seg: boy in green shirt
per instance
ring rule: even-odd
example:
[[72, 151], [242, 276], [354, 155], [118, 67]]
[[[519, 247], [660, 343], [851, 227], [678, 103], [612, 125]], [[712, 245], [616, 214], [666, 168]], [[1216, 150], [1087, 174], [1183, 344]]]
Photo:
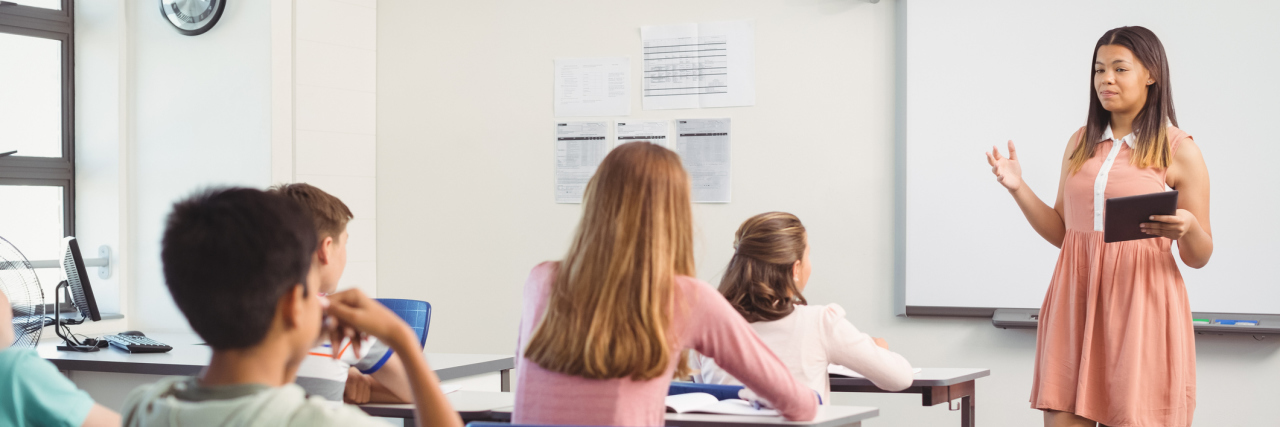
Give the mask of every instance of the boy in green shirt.
[[12, 306], [4, 293], [0, 291], [0, 426], [119, 426], [120, 415], [94, 402], [86, 392], [80, 390], [51, 363], [40, 358], [35, 349], [17, 348], [8, 348], [15, 339], [12, 327]]
[[412, 391], [419, 425], [458, 427], [462, 425], [421, 353], [415, 333], [398, 316], [356, 289], [322, 297], [318, 294], [319, 282], [310, 265], [317, 244], [316, 233], [307, 213], [290, 199], [247, 188], [227, 188], [202, 191], [176, 204], [169, 217], [162, 242], [163, 270], [169, 292], [195, 331], [214, 351], [209, 367], [198, 377], [172, 377], [134, 390], [125, 401], [124, 426], [205, 425], [266, 426], [383, 425], [354, 406], [331, 403], [319, 397], [309, 396], [294, 382], [299, 365], [324, 331], [333, 343], [367, 334], [390, 346], [402, 360]]

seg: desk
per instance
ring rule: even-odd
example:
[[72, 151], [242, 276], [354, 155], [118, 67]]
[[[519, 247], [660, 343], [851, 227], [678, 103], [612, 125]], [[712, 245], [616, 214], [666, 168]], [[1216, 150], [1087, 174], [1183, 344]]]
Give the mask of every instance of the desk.
[[[55, 337], [42, 341], [36, 348], [41, 357], [52, 362], [60, 371], [124, 374], [139, 378], [136, 384], [124, 382], [129, 389], [141, 383], [155, 381], [150, 377], [137, 377], [137, 375], [197, 375], [209, 362], [212, 352], [197, 335], [190, 333], [156, 333], [147, 335], [174, 348], [166, 353], [132, 354], [113, 348], [104, 348], [99, 351], [86, 353], [59, 351], [55, 348], [61, 342]], [[425, 357], [441, 382], [493, 372], [500, 372], [501, 390], [510, 390], [510, 370], [514, 368], [514, 355], [427, 353]], [[122, 399], [129, 390], [122, 390], [118, 399]]]
[[[514, 394], [507, 392], [489, 392], [460, 390], [446, 395], [453, 409], [458, 412], [464, 423], [475, 421], [485, 421], [494, 419], [491, 411], [498, 409], [508, 409], [514, 405]], [[371, 416], [404, 419], [404, 426], [414, 425], [414, 404], [367, 404], [358, 406]], [[509, 420], [509, 414], [505, 417]]]
[[870, 407], [842, 406], [825, 405], [820, 407], [817, 415], [812, 421], [788, 421], [780, 416], [772, 417], [699, 414], [666, 414], [666, 426], [693, 427], [713, 427], [736, 426], [759, 427], [789, 426], [824, 427], [846, 426], [851, 427], [861, 427], [861, 421], [877, 416], [879, 409]]
[[913, 383], [906, 390], [891, 392], [878, 388], [867, 378], [853, 378], [841, 376], [830, 376], [831, 392], [907, 393], [922, 394], [923, 406], [933, 406], [959, 398], [961, 402], [961, 427], [975, 427], [975, 379], [991, 375], [989, 369], [969, 368], [923, 368], [920, 373], [915, 373]]
[[[820, 405], [817, 416], [812, 421], [789, 421], [779, 415], [771, 417], [703, 414], [679, 414], [669, 413], [665, 415], [665, 426], [694, 427], [716, 427], [737, 426], [760, 427], [790, 426], [811, 427], [834, 427], [838, 426], [853, 427], [861, 427], [861, 421], [877, 416], [879, 412], [878, 408], [868, 407]], [[511, 421], [512, 407], [491, 410], [490, 416], [497, 421]]]
[[[164, 353], [146, 353], [132, 354], [113, 348], [104, 348], [99, 351], [86, 353], [61, 351], [56, 350], [59, 340], [42, 340], [37, 349], [41, 357], [53, 363], [59, 370], [158, 375], [197, 375], [209, 362], [212, 352], [196, 334], [176, 334], [156, 333], [147, 336], [174, 347], [171, 351]], [[426, 359], [440, 381], [443, 381], [500, 371], [503, 391], [510, 390], [510, 370], [514, 368], [514, 355], [426, 353]]]

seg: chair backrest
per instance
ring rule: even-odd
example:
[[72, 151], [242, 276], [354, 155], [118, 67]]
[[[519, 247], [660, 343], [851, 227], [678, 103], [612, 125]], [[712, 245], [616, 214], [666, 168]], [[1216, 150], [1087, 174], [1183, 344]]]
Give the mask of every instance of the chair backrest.
[[379, 298], [375, 299], [391, 310], [399, 316], [412, 328], [419, 338], [420, 346], [425, 347], [425, 341], [428, 334], [431, 317], [431, 306], [428, 302], [416, 300], [400, 299]]
[[720, 400], [735, 399], [739, 398], [738, 393], [745, 386], [737, 385], [724, 385], [697, 383], [681, 382], [673, 381], [669, 386], [668, 395], [675, 395], [691, 393], [708, 393]]

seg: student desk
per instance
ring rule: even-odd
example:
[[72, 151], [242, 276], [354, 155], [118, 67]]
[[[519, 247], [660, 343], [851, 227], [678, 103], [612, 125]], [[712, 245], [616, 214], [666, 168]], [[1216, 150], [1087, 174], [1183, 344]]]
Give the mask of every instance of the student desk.
[[920, 373], [915, 373], [913, 383], [906, 390], [891, 392], [878, 388], [867, 378], [853, 378], [834, 375], [830, 376], [831, 392], [907, 393], [922, 394], [923, 406], [933, 406], [944, 402], [950, 405], [950, 401], [959, 398], [961, 402], [961, 427], [975, 427], [974, 415], [975, 409], [975, 379], [991, 375], [989, 369], [969, 368], [923, 368]]
[[[164, 353], [148, 353], [132, 354], [113, 348], [103, 348], [96, 352], [86, 353], [59, 351], [55, 348], [61, 341], [55, 336], [50, 339], [42, 339], [37, 349], [41, 357], [53, 363], [61, 371], [121, 374], [166, 375], [196, 375], [207, 365], [211, 357], [211, 349], [203, 344], [201, 339], [193, 333], [154, 333], [147, 336], [174, 347], [171, 351]], [[510, 390], [510, 370], [514, 368], [514, 355], [427, 353], [426, 359], [440, 381], [444, 381], [496, 372], [500, 373], [501, 390]]]
[[[720, 427], [735, 426], [758, 427], [793, 426], [806, 427], [834, 427], [838, 426], [853, 427], [860, 427], [863, 420], [877, 416], [879, 412], [878, 408], [868, 407], [842, 406], [820, 406], [817, 416], [812, 421], [788, 421], [780, 416], [769, 417], [707, 414], [680, 414], [668, 413], [665, 417], [665, 426], [694, 427]], [[490, 416], [496, 421], [510, 421], [512, 408], [508, 407], [491, 411]]]
[[[507, 392], [488, 392], [460, 390], [447, 394], [446, 396], [454, 410], [458, 412], [464, 423], [475, 421], [486, 421], [495, 419], [492, 411], [500, 409], [507, 409], [508, 414], [505, 419], [509, 419], [509, 410], [514, 404], [514, 394]], [[414, 425], [414, 406], [410, 404], [366, 404], [359, 407], [371, 416], [403, 419], [405, 427]]]
[[779, 416], [775, 417], [745, 416], [705, 414], [666, 414], [666, 426], [693, 427], [711, 427], [736, 426], [759, 427], [789, 426], [824, 427], [846, 426], [851, 427], [860, 427], [863, 420], [877, 416], [879, 412], [878, 408], [850, 406], [820, 406], [817, 416], [812, 421], [788, 421]]

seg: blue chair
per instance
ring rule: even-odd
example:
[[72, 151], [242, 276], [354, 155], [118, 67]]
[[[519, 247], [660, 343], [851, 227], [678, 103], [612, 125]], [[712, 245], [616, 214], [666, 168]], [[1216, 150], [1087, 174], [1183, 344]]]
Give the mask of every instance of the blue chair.
[[403, 319], [414, 331], [417, 335], [419, 339], [421, 347], [425, 347], [425, 341], [427, 337], [431, 318], [431, 306], [428, 302], [416, 300], [380, 298], [376, 300], [391, 310]]
[[669, 386], [668, 395], [675, 395], [693, 393], [708, 393], [720, 400], [735, 399], [739, 398], [738, 393], [745, 386], [735, 385], [724, 385], [697, 383], [681, 382], [673, 381]]

